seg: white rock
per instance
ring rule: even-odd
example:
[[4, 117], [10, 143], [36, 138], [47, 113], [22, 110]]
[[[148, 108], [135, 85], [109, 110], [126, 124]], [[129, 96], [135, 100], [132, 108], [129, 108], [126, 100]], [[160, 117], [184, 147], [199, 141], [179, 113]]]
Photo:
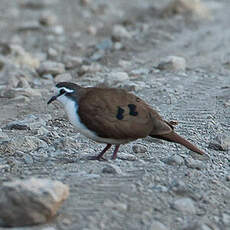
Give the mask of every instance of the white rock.
[[8, 124], [3, 127], [6, 129], [16, 129], [23, 130], [32, 129], [30, 130], [38, 129], [42, 126], [45, 126], [47, 121], [51, 120], [52, 118], [50, 114], [43, 114], [35, 115], [32, 114], [25, 116], [24, 119], [20, 120], [16, 120], [8, 123]]
[[105, 207], [110, 207], [108, 208], [113, 209], [121, 211], [127, 211], [128, 207], [126, 203], [122, 202], [117, 202], [117, 201], [115, 202], [111, 200], [106, 199], [103, 204]]
[[203, 162], [199, 160], [195, 160], [191, 158], [186, 158], [185, 161], [186, 166], [189, 168], [201, 170], [206, 168], [207, 167], [206, 163]]
[[71, 56], [67, 55], [69, 56], [64, 56], [63, 61], [67, 69], [69, 69], [74, 68], [79, 66], [83, 63], [83, 59], [81, 57], [75, 56]]
[[150, 230], [168, 230], [170, 229], [165, 226], [165, 225], [158, 221], [154, 220], [151, 225], [149, 229]]
[[122, 174], [122, 172], [120, 168], [121, 167], [116, 166], [118, 165], [111, 164], [109, 164], [105, 166], [102, 170], [103, 173], [112, 174]]
[[220, 134], [213, 139], [215, 140], [212, 140], [209, 144], [209, 148], [212, 149], [217, 150], [226, 151], [230, 150], [230, 136], [225, 135], [221, 134]]
[[176, 14], [184, 14], [194, 16], [197, 20], [197, 16], [199, 18], [209, 19], [210, 17], [210, 12], [206, 5], [202, 4], [203, 3], [199, 0], [172, 0], [162, 11], [162, 15], [165, 16], [170, 16]]
[[45, 127], [41, 126], [37, 131], [37, 134], [43, 136], [47, 135], [49, 133], [49, 129], [48, 131]]
[[147, 148], [143, 145], [139, 144], [136, 144], [132, 146], [132, 148], [133, 152], [138, 154], [139, 153], [143, 153], [147, 152]]
[[38, 21], [28, 21], [21, 23], [19, 27], [18, 28], [19, 31], [25, 31], [40, 30], [41, 28], [41, 27]]
[[49, 47], [47, 52], [49, 56], [50, 57], [57, 57], [58, 55], [58, 51], [56, 49], [50, 47], [50, 49]]
[[[209, 226], [205, 224], [201, 224], [200, 229], [198, 230], [213, 230], [215, 228], [210, 228]], [[216, 228], [215, 230], [217, 230]]]
[[57, 26], [53, 26], [51, 30], [54, 34], [58, 35], [62, 35], [64, 32], [64, 28], [60, 25], [55, 25]]
[[182, 165], [184, 163], [184, 159], [180, 156], [176, 154], [172, 156], [171, 156], [165, 160], [164, 161], [166, 164], [171, 165]]
[[20, 2], [22, 7], [34, 9], [42, 9], [57, 3], [59, 1], [57, 0], [41, 0], [37, 1], [31, 0], [22, 0], [24, 1]]
[[118, 83], [121, 82], [126, 81], [124, 80], [129, 80], [129, 77], [127, 73], [125, 72], [112, 72], [108, 74], [105, 77], [104, 83], [107, 85], [112, 86], [113, 86]]
[[25, 65], [27, 65], [33, 68], [38, 68], [39, 64], [40, 66], [40, 61], [35, 57], [34, 57], [29, 53], [24, 50], [24, 48], [18, 45], [14, 44], [13, 43], [10, 47], [11, 52], [10, 59], [16, 64], [20, 66]]
[[52, 76], [57, 76], [55, 75], [61, 74], [65, 72], [65, 68], [64, 64], [52, 61], [45, 61], [41, 63], [37, 70], [40, 75], [49, 74], [54, 75]]
[[10, 182], [4, 182], [1, 187], [0, 200], [0, 218], [6, 226], [23, 226], [44, 223], [54, 216], [63, 202], [67, 198], [69, 194], [69, 190], [68, 186], [60, 182], [47, 179], [30, 178], [26, 180], [17, 180]]
[[123, 38], [131, 38], [131, 34], [127, 31], [125, 27], [121, 25], [114, 25], [112, 33], [112, 36], [114, 39], [119, 41], [120, 40]]
[[88, 26], [87, 31], [87, 32], [92, 35], [96, 35], [97, 33], [97, 28], [95, 26], [92, 25]]
[[72, 80], [72, 78], [71, 74], [67, 73], [62, 73], [64, 74], [60, 74], [58, 75], [54, 78], [55, 82], [62, 82], [67, 81], [67, 82]]
[[101, 66], [97, 63], [93, 63], [90, 65], [82, 65], [78, 73], [80, 76], [85, 74], [86, 73], [93, 73], [100, 72], [101, 70]]
[[3, 142], [8, 142], [10, 140], [7, 134], [2, 131], [2, 129], [0, 129], [0, 144], [5, 143]]
[[159, 65], [156, 67], [161, 70], [180, 71], [185, 71], [186, 69], [186, 62], [184, 58], [182, 57], [172, 56], [168, 56], [168, 57], [161, 59]]
[[173, 208], [183, 213], [191, 214], [195, 214], [196, 212], [196, 210], [193, 200], [189, 198], [180, 198], [176, 200], [175, 200], [173, 204], [172, 205]]
[[130, 161], [135, 161], [139, 159], [135, 156], [135, 155], [123, 153], [121, 152], [119, 152], [118, 155], [118, 159]]
[[40, 24], [44, 25], [45, 26], [51, 26], [55, 24], [56, 24], [57, 20], [57, 18], [52, 12], [48, 11], [44, 11], [41, 15], [39, 19]]
[[230, 214], [226, 213], [223, 213], [222, 216], [222, 220], [225, 226], [230, 226]]
[[123, 48], [123, 44], [120, 42], [115, 42], [113, 46], [114, 49], [117, 50], [121, 50]]

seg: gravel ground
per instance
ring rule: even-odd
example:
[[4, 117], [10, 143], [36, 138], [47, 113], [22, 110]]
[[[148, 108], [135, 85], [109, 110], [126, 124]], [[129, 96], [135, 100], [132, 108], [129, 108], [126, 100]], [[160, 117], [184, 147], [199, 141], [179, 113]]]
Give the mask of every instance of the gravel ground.
[[[27, 178], [32, 176], [59, 180], [70, 186], [70, 196], [59, 211], [58, 216], [45, 225], [13, 229], [74, 230], [105, 229], [196, 230], [230, 230], [230, 159], [229, 155], [230, 137], [230, 54], [228, 48], [230, 39], [229, 22], [230, 1], [226, 0], [204, 1], [204, 9], [208, 9], [209, 13], [201, 9], [197, 14], [195, 9], [180, 13], [162, 15], [162, 9], [168, 5], [169, 1], [134, 0], [130, 1], [82, 0], [21, 0], [0, 0], [0, 101], [1, 111], [0, 150], [0, 183], [17, 178]], [[107, 153], [108, 161], [100, 162], [87, 160], [87, 156], [99, 153], [104, 146], [94, 142], [77, 133], [67, 119], [61, 105], [57, 103], [47, 106], [46, 102], [52, 94], [51, 89], [55, 83], [64, 80], [72, 81], [84, 86], [106, 85], [124, 88], [138, 95], [158, 110], [165, 119], [178, 121], [177, 132], [186, 137], [206, 152], [207, 156], [199, 156], [178, 145], [148, 138], [121, 146], [117, 161], [110, 160], [111, 151]], [[158, 68], [159, 63], [168, 56], [180, 57], [187, 62], [182, 65], [170, 67], [166, 65], [164, 70]]]

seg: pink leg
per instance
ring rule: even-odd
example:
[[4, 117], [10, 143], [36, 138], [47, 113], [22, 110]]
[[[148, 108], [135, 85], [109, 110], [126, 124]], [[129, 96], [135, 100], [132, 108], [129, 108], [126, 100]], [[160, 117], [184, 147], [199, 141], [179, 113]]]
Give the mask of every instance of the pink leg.
[[117, 153], [120, 146], [121, 145], [116, 145], [115, 149], [112, 156], [112, 160], [115, 160], [117, 157]]
[[88, 158], [91, 160], [105, 160], [103, 157], [103, 156], [108, 149], [112, 146], [111, 144], [107, 144], [106, 146], [99, 155]]

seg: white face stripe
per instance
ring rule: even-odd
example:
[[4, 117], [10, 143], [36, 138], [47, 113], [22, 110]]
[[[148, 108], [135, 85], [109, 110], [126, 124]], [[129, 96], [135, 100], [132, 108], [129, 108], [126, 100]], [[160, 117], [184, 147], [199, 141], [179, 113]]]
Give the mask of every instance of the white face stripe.
[[75, 91], [71, 89], [69, 89], [65, 87], [58, 88], [56, 87], [58, 91], [59, 92], [61, 92], [59, 91], [63, 89], [68, 93], [73, 93]]

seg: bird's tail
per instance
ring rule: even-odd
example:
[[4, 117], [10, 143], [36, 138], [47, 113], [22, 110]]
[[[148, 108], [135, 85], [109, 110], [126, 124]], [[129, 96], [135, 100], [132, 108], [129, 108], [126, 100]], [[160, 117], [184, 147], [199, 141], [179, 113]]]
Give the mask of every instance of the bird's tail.
[[187, 140], [179, 135], [173, 131], [167, 134], [155, 135], [150, 135], [151, 137], [165, 140], [171, 142], [179, 143], [180, 144], [193, 151], [194, 152], [201, 154], [204, 154], [204, 152], [191, 143]]

